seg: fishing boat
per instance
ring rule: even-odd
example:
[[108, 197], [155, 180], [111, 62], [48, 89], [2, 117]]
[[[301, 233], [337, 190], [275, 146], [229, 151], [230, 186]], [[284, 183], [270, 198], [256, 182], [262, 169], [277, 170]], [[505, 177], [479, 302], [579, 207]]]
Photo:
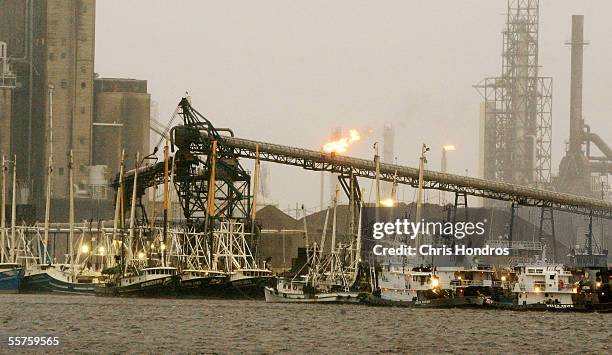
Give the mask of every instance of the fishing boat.
[[24, 268], [19, 264], [15, 263], [0, 263], [0, 293], [18, 293], [24, 274]]
[[100, 273], [94, 272], [90, 270], [75, 270], [73, 273], [73, 267], [69, 264], [36, 264], [27, 270], [19, 291], [26, 293], [57, 293], [83, 295], [93, 295], [95, 285], [99, 283], [103, 277]]
[[[338, 191], [337, 187], [336, 196], [333, 203], [332, 242], [331, 252], [327, 255], [323, 254], [329, 211], [327, 210], [320, 247], [314, 242], [312, 247], [308, 245], [307, 229], [305, 224], [304, 229], [307, 247], [307, 261], [293, 277], [281, 277], [277, 279], [276, 284], [265, 287], [264, 293], [266, 302], [301, 303], [359, 303], [364, 294], [355, 289], [356, 280], [359, 268], [360, 252], [361, 223], [359, 223], [354, 243], [347, 245], [340, 243], [336, 244], [336, 211]], [[361, 210], [358, 219], [361, 220]]]
[[226, 281], [223, 285], [222, 297], [233, 299], [237, 298], [256, 299], [262, 299], [265, 287], [271, 284], [274, 278], [273, 274], [270, 270], [258, 268], [251, 268], [247, 269], [237, 269], [230, 272]]
[[177, 297], [180, 282], [176, 267], [150, 267], [140, 269], [133, 268], [124, 275], [111, 279], [107, 282], [96, 285], [95, 290], [95, 296], [140, 297]]
[[304, 276], [299, 279], [285, 278], [278, 278], [275, 286], [269, 286], [265, 287], [265, 302], [286, 303], [356, 303], [360, 302], [360, 292], [341, 291], [317, 292], [317, 290], [311, 286], [306, 276]]
[[42, 246], [38, 259], [38, 263], [30, 266], [26, 269], [25, 274], [20, 290], [24, 292], [42, 292], [84, 295], [93, 295], [95, 285], [104, 281], [105, 277], [101, 272], [93, 269], [89, 258], [93, 256], [90, 252], [90, 246], [84, 242], [81, 236], [79, 249], [75, 251], [74, 233], [75, 229], [74, 222], [74, 195], [73, 172], [73, 153], [70, 149], [69, 166], [69, 227], [67, 231], [68, 237], [68, 250], [65, 263], [54, 263], [50, 261], [54, 259], [48, 251], [50, 226], [49, 222], [50, 214], [50, 207], [52, 168], [53, 160], [50, 154], [49, 159], [47, 189], [46, 195], [45, 216], [42, 240], [35, 238], [35, 243]]
[[16, 205], [15, 201], [16, 187], [16, 170], [15, 161], [13, 161], [13, 195], [11, 213], [11, 238], [10, 243], [7, 239], [8, 231], [6, 227], [6, 181], [8, 170], [8, 166], [4, 157], [2, 155], [1, 166], [1, 179], [0, 222], [0, 293], [17, 293], [20, 287], [24, 273], [24, 270], [21, 264], [14, 262], [18, 260], [15, 257], [16, 248], [14, 227], [16, 218]]
[[184, 297], [220, 297], [223, 293], [226, 283], [228, 279], [228, 275], [220, 271], [197, 269], [182, 270], [180, 274], [179, 296]]

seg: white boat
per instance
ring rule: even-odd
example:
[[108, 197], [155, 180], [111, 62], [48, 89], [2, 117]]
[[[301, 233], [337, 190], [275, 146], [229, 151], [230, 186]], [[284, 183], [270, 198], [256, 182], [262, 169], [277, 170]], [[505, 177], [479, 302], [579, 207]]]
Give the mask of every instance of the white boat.
[[513, 291], [517, 296], [517, 301], [518, 305], [526, 306], [540, 304], [555, 308], [573, 307], [573, 294], [577, 294], [577, 288], [569, 281], [573, 274], [560, 264], [550, 264], [543, 262], [520, 265], [518, 279], [514, 284]]
[[395, 266], [383, 267], [382, 271], [378, 273], [377, 278], [380, 295], [381, 300], [401, 302], [411, 302], [416, 303], [426, 301], [437, 298], [440, 288], [440, 283], [438, 277], [434, 275], [430, 269], [424, 268], [404, 268]]
[[276, 287], [269, 286], [265, 287], [265, 298], [266, 302], [297, 303], [359, 303], [359, 292], [342, 291], [316, 292], [309, 284], [307, 277], [305, 276], [297, 280], [285, 278], [278, 278]]

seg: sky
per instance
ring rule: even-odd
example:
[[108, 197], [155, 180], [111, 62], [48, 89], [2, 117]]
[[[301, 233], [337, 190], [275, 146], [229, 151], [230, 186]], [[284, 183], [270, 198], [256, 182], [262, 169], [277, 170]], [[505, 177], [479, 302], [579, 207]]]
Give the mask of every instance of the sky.
[[[395, 153], [398, 163], [417, 167], [421, 144], [431, 146], [427, 169], [440, 170], [441, 146], [453, 143], [458, 149], [449, 154], [448, 172], [478, 176], [478, 139], [480, 94], [472, 87], [485, 77], [498, 76], [501, 71], [502, 36], [507, 0], [500, 0], [304, 1], [104, 0], [97, 2], [95, 71], [102, 77], [120, 77], [146, 79], [153, 100], [159, 102], [160, 122], [167, 122], [181, 97], [188, 91], [194, 106], [218, 127], [231, 127], [239, 137], [318, 150], [336, 127], [374, 132], [350, 147], [348, 155], [372, 159], [374, 141], [381, 141], [384, 122], [395, 126]], [[553, 77], [553, 174], [557, 173], [569, 133], [569, 101], [570, 49], [565, 43], [571, 38], [571, 14], [585, 14], [585, 39], [590, 42], [584, 53], [584, 119], [609, 145], [612, 141], [612, 102], [609, 89], [612, 85], [612, 43], [609, 39], [612, 29], [612, 0], [540, 0], [540, 75]], [[319, 206], [320, 174], [286, 166], [270, 165], [270, 196], [282, 209], [304, 203], [309, 209]], [[371, 195], [371, 182], [363, 183], [367, 196]], [[400, 191], [408, 201], [412, 201], [413, 193]], [[248, 169], [253, 162], [244, 162]]]

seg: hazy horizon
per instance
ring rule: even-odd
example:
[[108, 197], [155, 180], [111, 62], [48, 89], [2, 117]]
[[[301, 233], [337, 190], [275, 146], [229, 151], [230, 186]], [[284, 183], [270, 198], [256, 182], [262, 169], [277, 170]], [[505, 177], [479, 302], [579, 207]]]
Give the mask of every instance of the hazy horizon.
[[[346, 1], [301, 3], [280, 1], [237, 2], [138, 0], [126, 1], [106, 0], [97, 2], [95, 71], [101, 76], [147, 79], [152, 99], [158, 102], [161, 122], [167, 122], [181, 97], [188, 91], [195, 107], [218, 126], [230, 127], [241, 137], [313, 149], [318, 149], [336, 127], [365, 129], [372, 128], [374, 133], [352, 147], [348, 155], [372, 159], [372, 142], [381, 141], [383, 124], [390, 121], [395, 127], [395, 154], [400, 164], [416, 166], [422, 142], [431, 146], [428, 169], [439, 170], [442, 144], [456, 144], [457, 150], [449, 155], [448, 172], [478, 176], [478, 139], [480, 95], [472, 86], [489, 76], [498, 76], [501, 70], [502, 30], [504, 25], [507, 0], [424, 1]], [[612, 101], [606, 99], [605, 90], [612, 82], [612, 72], [603, 70], [612, 60], [611, 24], [612, 2], [603, 0], [587, 2], [540, 0], [540, 76], [553, 76], [553, 173], [557, 174], [569, 128], [570, 49], [564, 43], [570, 39], [571, 14], [585, 14], [585, 39], [590, 42], [584, 53], [584, 94], [583, 111], [586, 122], [608, 143], [612, 142], [612, 129], [608, 117], [612, 112]], [[271, 164], [271, 196], [282, 208], [303, 201], [310, 208], [319, 206], [320, 173]], [[364, 186], [369, 196], [370, 182]]]

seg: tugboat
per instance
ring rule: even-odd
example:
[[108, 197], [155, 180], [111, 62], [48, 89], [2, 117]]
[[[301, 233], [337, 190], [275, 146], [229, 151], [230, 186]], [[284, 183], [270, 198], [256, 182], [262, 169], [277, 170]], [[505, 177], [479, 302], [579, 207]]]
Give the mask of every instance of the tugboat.
[[573, 301], [573, 296], [578, 292], [577, 287], [570, 282], [571, 274], [563, 265], [557, 264], [549, 264], [542, 262], [541, 263], [527, 264], [519, 266], [519, 272], [518, 279], [513, 288], [516, 298], [518, 308], [538, 310], [578, 310]]
[[481, 305], [488, 300], [496, 297], [502, 293], [502, 287], [507, 277], [498, 277], [498, 272], [488, 265], [475, 264], [470, 266], [440, 267], [436, 268], [436, 274], [439, 278], [440, 284], [440, 289], [452, 292], [455, 300], [458, 305]]
[[0, 293], [18, 293], [24, 274], [24, 269], [20, 264], [16, 263], [0, 263]]
[[416, 267], [412, 268], [404, 266], [401, 267], [397, 266], [385, 265], [375, 273], [377, 287], [371, 295], [365, 300], [367, 304], [379, 306], [420, 307], [453, 307], [458, 305], [456, 301], [452, 299], [452, 294], [446, 290], [441, 289], [440, 279], [431, 268], [425, 267]]

